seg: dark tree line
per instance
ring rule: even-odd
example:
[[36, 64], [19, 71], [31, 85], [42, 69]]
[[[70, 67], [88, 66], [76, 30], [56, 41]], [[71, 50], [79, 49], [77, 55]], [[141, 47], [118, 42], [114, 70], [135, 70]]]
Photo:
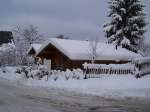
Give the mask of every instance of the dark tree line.
[[0, 45], [4, 44], [5, 43], [11, 43], [9, 42], [13, 41], [13, 35], [11, 31], [0, 31]]

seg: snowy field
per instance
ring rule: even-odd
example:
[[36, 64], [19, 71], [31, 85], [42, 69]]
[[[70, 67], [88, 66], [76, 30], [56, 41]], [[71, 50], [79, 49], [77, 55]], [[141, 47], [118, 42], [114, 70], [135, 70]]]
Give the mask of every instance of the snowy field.
[[113, 76], [107, 75], [102, 75], [102, 77], [100, 78], [86, 79], [71, 79], [67, 80], [64, 78], [58, 78], [56, 81], [51, 78], [47, 81], [45, 76], [41, 80], [29, 78], [30, 79], [26, 79], [22, 74], [18, 74], [14, 73], [16, 69], [15, 67], [11, 68], [12, 67], [7, 67], [6, 73], [2, 73], [4, 72], [0, 71], [0, 77], [15, 82], [28, 86], [33, 87], [45, 87], [50, 89], [51, 88], [57, 88], [69, 91], [77, 92], [78, 93], [89, 94], [99, 96], [108, 97], [112, 97], [116, 98], [121, 97], [150, 97], [150, 75], [148, 75], [139, 79], [136, 79], [134, 76], [130, 75], [111, 75]]

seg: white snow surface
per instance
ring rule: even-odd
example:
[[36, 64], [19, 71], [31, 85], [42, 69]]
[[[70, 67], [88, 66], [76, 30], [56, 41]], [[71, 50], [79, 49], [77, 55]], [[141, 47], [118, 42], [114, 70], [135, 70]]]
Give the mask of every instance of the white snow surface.
[[139, 79], [138, 80], [134, 77], [130, 75], [125, 76], [121, 75], [119, 76], [104, 76], [100, 78], [95, 79], [79, 80], [71, 80], [65, 81], [67, 80], [62, 80], [52, 81], [54, 80], [47, 81], [43, 80], [39, 81], [40, 80], [35, 80], [31, 79], [26, 82], [26, 85], [30, 86], [43, 87], [49, 87], [62, 89], [79, 93], [95, 95], [99, 96], [110, 97], [150, 97], [150, 76]]
[[[0, 68], [0, 77], [6, 79], [10, 81], [17, 81], [23, 78], [23, 75], [19, 74], [15, 74], [15, 72], [18, 67], [8, 67], [4, 68]], [[3, 74], [2, 69], [6, 70], [6, 73], [4, 73]]]
[[27, 86], [36, 87], [45, 87], [50, 89], [52, 88], [56, 88], [74, 92], [85, 94], [89, 94], [99, 96], [108, 97], [112, 97], [116, 98], [121, 97], [150, 97], [150, 75], [148, 75], [139, 79], [137, 79], [132, 75], [102, 75], [101, 78], [83, 79], [78, 80], [72, 79], [66, 80], [63, 78], [57, 78], [59, 79], [55, 81], [52, 79], [50, 77], [48, 81], [47, 81], [45, 76], [44, 78], [40, 80], [34, 79], [25, 79], [21, 76], [14, 73], [14, 72], [16, 68], [10, 67], [9, 66], [7, 73], [5, 73], [5, 74], [0, 71], [0, 77], [3, 78], [7, 79], [11, 81], [18, 82]]
[[44, 80], [46, 79], [40, 80], [29, 79], [25, 84], [29, 86], [42, 87], [49, 87], [62, 89], [79, 93], [95, 95], [99, 96], [110, 97], [150, 97], [150, 76], [144, 77], [140, 79], [136, 79], [134, 76], [128, 75], [122, 75], [118, 76], [104, 76], [100, 78], [91, 79], [83, 80], [85, 79], [79, 80], [63, 80], [61, 79], [56, 81], [52, 80], [46, 81]]
[[[63, 39], [51, 38], [47, 43], [43, 44], [43, 46], [38, 50], [37, 55], [45, 48], [50, 44], [51, 44], [57, 48], [59, 50], [65, 55], [72, 60], [91, 60], [92, 56], [91, 58], [90, 41], [77, 40]], [[140, 55], [127, 50], [123, 48], [119, 47], [118, 48], [116, 51], [115, 46], [116, 45], [110, 44], [109, 44], [98, 42], [97, 47], [96, 53], [97, 52], [96, 56], [96, 60], [126, 60], [130, 60], [136, 57], [141, 57]]]

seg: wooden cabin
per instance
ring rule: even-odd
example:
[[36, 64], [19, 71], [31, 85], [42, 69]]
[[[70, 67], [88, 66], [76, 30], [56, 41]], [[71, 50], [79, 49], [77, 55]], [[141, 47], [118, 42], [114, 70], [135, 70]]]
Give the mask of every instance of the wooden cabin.
[[[39, 51], [37, 52], [36, 56], [41, 58], [43, 61], [44, 59], [49, 60], [51, 66], [50, 68], [52, 69], [61, 70], [77, 68], [81, 68], [83, 67], [82, 64], [86, 62], [89, 63], [90, 63], [92, 58], [90, 42], [89, 41], [75, 40], [65, 39], [51, 38], [47, 43], [43, 44]], [[123, 48], [118, 47], [118, 49], [116, 50], [114, 45], [110, 44], [107, 44], [98, 42], [97, 47], [96, 54], [95, 63], [100, 64], [122, 64], [130, 62], [134, 57], [138, 57], [139, 55], [127, 50]]]

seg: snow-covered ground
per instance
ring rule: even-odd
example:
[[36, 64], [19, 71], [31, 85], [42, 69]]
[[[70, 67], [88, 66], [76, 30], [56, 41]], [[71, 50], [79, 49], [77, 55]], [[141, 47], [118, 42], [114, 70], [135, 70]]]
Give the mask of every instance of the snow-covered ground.
[[20, 74], [15, 74], [14, 72], [16, 68], [9, 68], [11, 67], [7, 68], [7, 73], [4, 73], [0, 72], [0, 77], [3, 78], [21, 83], [27, 86], [36, 87], [56, 88], [63, 89], [69, 91], [78, 92], [76, 93], [90, 94], [99, 96], [110, 97], [150, 97], [150, 75], [148, 75], [139, 79], [136, 79], [134, 76], [130, 75], [104, 75], [100, 78], [86, 79], [87, 80], [83, 79], [78, 80], [76, 79], [71, 79], [67, 80], [63, 78], [60, 78], [56, 80], [56, 81], [50, 78], [49, 79], [47, 82], [46, 77], [42, 78], [41, 80], [33, 79], [26, 79]]
[[[21, 79], [23, 79], [23, 75], [19, 74], [16, 74], [15, 72], [18, 67], [6, 67], [4, 68], [0, 68], [0, 77], [6, 79], [10, 81], [17, 81]], [[2, 70], [5, 70], [6, 72], [7, 73], [3, 73]]]
[[134, 97], [150, 97], [150, 76], [141, 78], [142, 79], [137, 79], [134, 77], [130, 75], [125, 76], [121, 75], [119, 76], [105, 76], [101, 78], [94, 79], [78, 80], [67, 80], [69, 81], [63, 80], [59, 80], [55, 81], [53, 80], [45, 81], [44, 79], [42, 80], [36, 80], [30, 79], [25, 82], [26, 85], [30, 86], [34, 86], [49, 87], [58, 88], [67, 90], [72, 91], [84, 93], [101, 96], [110, 97], [127, 97], [125, 96]]

